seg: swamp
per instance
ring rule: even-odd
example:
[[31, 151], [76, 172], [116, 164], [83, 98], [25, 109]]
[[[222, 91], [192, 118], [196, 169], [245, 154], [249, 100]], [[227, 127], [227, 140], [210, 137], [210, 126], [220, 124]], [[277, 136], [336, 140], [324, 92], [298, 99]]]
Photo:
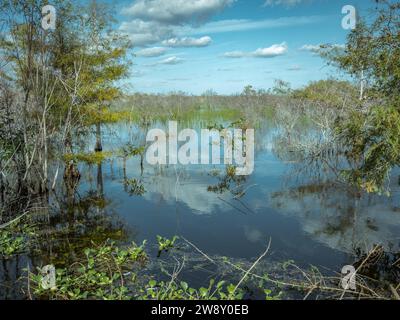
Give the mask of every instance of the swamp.
[[[293, 89], [286, 81], [275, 80], [270, 89], [257, 89], [249, 84], [239, 93], [225, 94], [208, 90], [201, 94], [174, 91], [161, 93], [128, 91], [121, 83], [128, 80], [135, 66], [135, 43], [116, 27], [112, 10], [102, 1], [89, 1], [85, 4], [71, 0], [53, 1], [57, 12], [57, 25], [53, 31], [43, 29], [41, 8], [48, 2], [39, 0], [1, 1], [0, 9], [0, 299], [61, 300], [201, 300], [400, 299], [400, 74], [400, 4], [396, 1], [369, 1], [374, 13], [348, 32], [345, 46], [322, 45], [312, 54], [347, 75], [323, 78]], [[148, 154], [154, 141], [147, 136], [154, 129], [164, 133], [165, 161], [151, 163]], [[229, 143], [226, 135], [217, 140], [203, 140], [205, 132], [239, 132], [244, 134]], [[252, 160], [253, 170], [238, 175], [238, 158]], [[53, 270], [54, 283], [45, 286], [48, 269]], [[191, 148], [183, 149], [186, 137], [194, 139]], [[179, 139], [170, 132], [175, 123]], [[245, 133], [254, 132], [254, 139]]]

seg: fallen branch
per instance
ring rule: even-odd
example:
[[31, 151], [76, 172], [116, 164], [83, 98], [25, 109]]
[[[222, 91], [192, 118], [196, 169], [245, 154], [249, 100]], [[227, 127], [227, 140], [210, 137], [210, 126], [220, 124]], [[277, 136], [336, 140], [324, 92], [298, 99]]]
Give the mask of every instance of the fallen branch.
[[245, 274], [241, 279], [234, 289], [232, 294], [234, 294], [241, 284], [247, 277], [254, 268], [265, 256], [268, 252], [270, 248], [271, 243], [271, 239], [270, 237], [269, 243], [266, 249], [263, 254], [259, 257]]
[[30, 212], [28, 211], [24, 212], [23, 214], [16, 218], [11, 221], [4, 224], [0, 225], [0, 229], [3, 229], [11, 225], [15, 222], [16, 222], [21, 219]]

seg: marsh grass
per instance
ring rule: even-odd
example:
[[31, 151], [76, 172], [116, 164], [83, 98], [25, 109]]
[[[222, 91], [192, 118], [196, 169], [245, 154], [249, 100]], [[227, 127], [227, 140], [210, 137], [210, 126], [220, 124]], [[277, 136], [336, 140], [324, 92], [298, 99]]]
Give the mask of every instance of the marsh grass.
[[65, 154], [63, 158], [66, 163], [68, 163], [72, 161], [75, 163], [83, 162], [89, 165], [101, 164], [101, 163], [110, 158], [113, 156], [113, 152], [93, 152], [89, 153], [83, 153], [69, 154]]

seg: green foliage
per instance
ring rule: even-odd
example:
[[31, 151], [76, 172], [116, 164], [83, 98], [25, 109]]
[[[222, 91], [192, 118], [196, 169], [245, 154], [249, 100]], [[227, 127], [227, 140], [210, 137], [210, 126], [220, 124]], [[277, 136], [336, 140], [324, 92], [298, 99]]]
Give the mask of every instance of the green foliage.
[[161, 236], [157, 235], [157, 239], [159, 250], [159, 254], [160, 256], [161, 252], [170, 250], [170, 249], [174, 248], [175, 242], [180, 238], [176, 236], [175, 235], [172, 239], [168, 239]]
[[36, 274], [31, 274], [30, 277], [33, 284], [33, 292], [35, 296], [43, 298], [68, 300], [89, 299], [120, 300], [126, 300], [132, 298], [128, 294], [129, 290], [125, 285], [127, 276], [132, 270], [132, 265], [145, 263], [147, 256], [144, 250], [145, 242], [140, 246], [133, 244], [125, 248], [119, 248], [112, 241], [103, 245], [85, 249], [80, 260], [67, 268], [60, 268], [56, 270], [56, 288], [51, 290], [42, 288], [41, 284], [43, 279], [40, 271]]
[[20, 235], [17, 236], [11, 232], [3, 230], [1, 231], [0, 232], [0, 256], [5, 257], [9, 257], [19, 253], [23, 252], [26, 246], [25, 240], [24, 236]]
[[344, 177], [356, 186], [370, 192], [379, 192], [388, 191], [384, 184], [388, 182], [392, 167], [399, 165], [400, 153], [400, 143], [399, 139], [400, 129], [400, 118], [399, 114], [400, 106], [400, 50], [399, 44], [400, 26], [400, 3], [383, 0], [375, 0], [375, 15], [365, 20], [359, 18], [355, 29], [350, 32], [344, 49], [328, 45], [322, 47], [321, 54], [332, 64], [347, 72], [362, 83], [365, 79], [369, 85], [367, 96], [376, 106], [364, 106], [365, 112], [353, 111], [344, 117], [339, 117], [336, 122], [336, 129], [338, 144], [344, 146], [346, 157], [349, 161], [351, 167], [343, 172]]
[[217, 283], [216, 284], [214, 279], [211, 279], [207, 288], [203, 287], [199, 288], [200, 289], [191, 288], [188, 283], [184, 282], [176, 283], [175, 281], [169, 282], [151, 280], [143, 291], [140, 299], [149, 300], [238, 300], [242, 299], [244, 295], [244, 291], [239, 288], [235, 290], [235, 285], [232, 284], [226, 285], [224, 280]]
[[26, 252], [30, 244], [36, 236], [37, 231], [35, 227], [27, 223], [19, 221], [14, 223], [11, 225], [4, 228], [0, 229], [0, 258], [9, 258], [15, 255], [20, 254]]
[[146, 191], [142, 182], [136, 179], [128, 179], [124, 181], [125, 188], [126, 186], [128, 189], [129, 194], [132, 195], [141, 196], [146, 193]]
[[318, 103], [324, 106], [328, 107], [332, 107], [341, 108], [345, 106], [349, 106], [353, 107], [359, 103], [358, 101], [357, 90], [354, 85], [346, 81], [340, 81], [332, 79], [322, 80], [310, 83], [304, 88], [293, 91], [292, 97], [298, 99], [303, 99], [312, 102]]
[[396, 101], [397, 108], [400, 101], [400, 66], [398, 62], [400, 58], [399, 36], [400, 32], [400, 3], [386, 0], [375, 0], [375, 16], [369, 17], [367, 21], [359, 18], [355, 29], [350, 32], [344, 50], [328, 45], [323, 46], [322, 56], [328, 59], [328, 61], [358, 79], [365, 78], [372, 86], [372, 92], [369, 94], [387, 98], [391, 101]]
[[252, 85], [249, 85], [245, 86], [243, 90], [242, 95], [247, 96], [253, 96], [257, 95], [257, 91], [254, 89]]
[[74, 163], [84, 162], [90, 165], [100, 164], [109, 158], [113, 156], [111, 152], [92, 152], [90, 153], [66, 154], [64, 156], [64, 160], [67, 164], [71, 161], [76, 162]]
[[291, 87], [290, 83], [279, 79], [277, 79], [274, 81], [274, 85], [272, 89], [272, 93], [276, 95], [287, 95], [291, 93]]
[[366, 114], [354, 111], [349, 117], [338, 122], [336, 131], [339, 140], [347, 146], [346, 156], [355, 167], [354, 169], [345, 171], [344, 174], [351, 182], [369, 192], [382, 192], [384, 184], [388, 180], [391, 169], [400, 164], [400, 114], [397, 108], [381, 107], [374, 107]]
[[96, 105], [82, 107], [82, 111], [84, 111], [85, 115], [85, 119], [84, 124], [88, 126], [93, 125], [105, 123], [116, 123], [130, 118], [130, 113], [126, 111], [113, 111], [107, 108], [103, 108], [99, 109]]
[[127, 158], [130, 157], [134, 157], [139, 155], [143, 155], [145, 151], [145, 147], [144, 146], [138, 147], [136, 147], [130, 143], [129, 143], [124, 146], [123, 146], [119, 152], [119, 154], [123, 157]]
[[[128, 246], [120, 246], [110, 240], [99, 245], [94, 243], [89, 247], [78, 252], [73, 262], [67, 266], [56, 267], [56, 287], [51, 289], [44, 289], [42, 285], [43, 277], [39, 268], [37, 272], [30, 272], [29, 276], [31, 287], [31, 292], [34, 298], [56, 300], [85, 300], [89, 299], [108, 300], [128, 300], [133, 299], [144, 300], [242, 300], [245, 295], [245, 290], [234, 284], [221, 280], [210, 279], [207, 286], [197, 288], [191, 287], [189, 283], [181, 281], [174, 277], [167, 281], [157, 279], [146, 266], [149, 258], [145, 251], [146, 240], [140, 247], [133, 243]], [[279, 299], [281, 295], [273, 295], [272, 291], [265, 288], [266, 280], [260, 280], [256, 287], [258, 291], [263, 292], [267, 300]], [[178, 236], [169, 240], [162, 237], [157, 237], [161, 249], [166, 250], [173, 248]]]

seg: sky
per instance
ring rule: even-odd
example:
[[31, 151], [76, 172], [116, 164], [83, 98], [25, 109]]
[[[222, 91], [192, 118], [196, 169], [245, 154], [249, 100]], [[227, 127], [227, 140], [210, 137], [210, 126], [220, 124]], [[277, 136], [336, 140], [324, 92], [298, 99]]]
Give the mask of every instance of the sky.
[[182, 91], [192, 94], [200, 94], [210, 89], [220, 94], [233, 94], [241, 92], [246, 85], [251, 85], [257, 89], [267, 89], [272, 87], [275, 79], [281, 79], [291, 83], [293, 88], [302, 87], [309, 82], [337, 75], [337, 71], [329, 67], [313, 50], [317, 45], [324, 44], [344, 45], [349, 30], [342, 28], [342, 20], [345, 16], [341, 9], [346, 5], [352, 5], [357, 9], [359, 14], [364, 14], [373, 2], [369, 0], [170, 0], [123, 0], [116, 3], [118, 29], [129, 36], [133, 43], [135, 56], [131, 60], [131, 74], [125, 83], [128, 90], [133, 92], [164, 93], [175, 91]]

